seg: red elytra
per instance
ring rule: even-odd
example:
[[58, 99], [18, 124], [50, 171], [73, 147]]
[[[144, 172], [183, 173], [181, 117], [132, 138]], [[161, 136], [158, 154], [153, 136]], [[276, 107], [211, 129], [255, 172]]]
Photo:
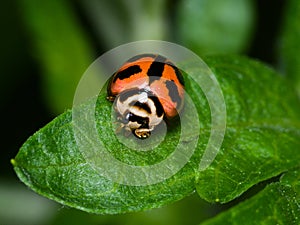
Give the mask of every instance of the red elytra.
[[182, 75], [179, 69], [170, 61], [166, 58], [160, 55], [150, 54], [141, 54], [133, 57], [123, 64], [117, 72], [112, 77], [108, 87], [108, 97], [114, 97], [123, 92], [134, 88], [141, 89], [146, 89], [152, 92], [156, 96], [157, 96], [164, 110], [165, 115], [168, 119], [176, 116], [183, 106], [184, 94], [184, 84]]

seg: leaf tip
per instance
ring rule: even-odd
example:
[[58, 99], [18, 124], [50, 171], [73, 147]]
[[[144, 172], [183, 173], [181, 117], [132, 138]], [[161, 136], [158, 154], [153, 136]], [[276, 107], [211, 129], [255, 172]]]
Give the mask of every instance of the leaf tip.
[[17, 163], [15, 159], [11, 159], [10, 161], [11, 163], [14, 167], [17, 166]]

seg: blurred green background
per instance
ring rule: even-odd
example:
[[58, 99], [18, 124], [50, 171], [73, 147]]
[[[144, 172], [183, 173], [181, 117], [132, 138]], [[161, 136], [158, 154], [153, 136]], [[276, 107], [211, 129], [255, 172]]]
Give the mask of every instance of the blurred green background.
[[14, 1], [2, 1], [0, 9], [2, 31], [0, 36], [1, 54], [0, 66], [1, 70], [0, 83], [2, 120], [0, 170], [0, 225], [27, 224], [38, 225], [74, 224], [117, 224], [174, 224], [198, 224], [230, 206], [212, 205], [204, 202], [194, 195], [172, 205], [146, 212], [112, 216], [97, 216], [64, 207], [40, 196], [27, 189], [17, 178], [10, 163], [10, 159], [16, 155], [20, 146], [28, 137], [55, 117], [72, 106], [73, 94], [80, 77], [88, 66], [102, 53], [127, 42], [148, 39], [166, 40], [180, 44], [189, 48], [200, 55], [219, 53], [223, 54], [232, 53], [244, 54], [261, 60], [275, 67], [278, 65], [277, 54], [281, 24], [286, 1], [280, 0], [269, 1], [249, 0], [132, 0], [85, 0], [68, 1], [64, 0], [16, 0]]

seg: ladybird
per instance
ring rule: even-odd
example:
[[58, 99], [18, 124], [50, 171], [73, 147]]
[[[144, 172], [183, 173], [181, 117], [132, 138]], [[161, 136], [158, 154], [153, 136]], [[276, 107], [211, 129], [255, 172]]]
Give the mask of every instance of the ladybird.
[[107, 90], [107, 99], [115, 103], [114, 107], [117, 114], [117, 120], [126, 131], [130, 131], [137, 137], [141, 139], [148, 138], [155, 127], [159, 125], [164, 119], [168, 120], [177, 116], [180, 111], [183, 107], [184, 97], [184, 81], [181, 71], [169, 60], [163, 56], [156, 54], [143, 54], [132, 57], [128, 60], [114, 73], [109, 82]]

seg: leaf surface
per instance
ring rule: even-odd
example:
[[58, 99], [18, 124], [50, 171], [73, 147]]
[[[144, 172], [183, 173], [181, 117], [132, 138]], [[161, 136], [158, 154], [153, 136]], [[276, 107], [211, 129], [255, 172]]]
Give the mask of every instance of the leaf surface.
[[[22, 181], [32, 189], [40, 194], [66, 205], [90, 212], [104, 214], [111, 214], [142, 210], [159, 207], [178, 200], [192, 193], [196, 188], [201, 197], [211, 202], [227, 202], [235, 198], [260, 181], [270, 178], [290, 169], [299, 163], [300, 157], [295, 151], [299, 148], [300, 140], [299, 116], [300, 108], [298, 99], [286, 80], [269, 68], [257, 62], [246, 58], [234, 56], [207, 57], [205, 60], [215, 74], [222, 89], [227, 107], [227, 127], [225, 139], [221, 149], [214, 162], [204, 171], [198, 172], [200, 159], [208, 140], [210, 132], [210, 110], [206, 99], [199, 86], [192, 81], [189, 76], [185, 76], [186, 90], [192, 100], [185, 107], [186, 121], [190, 122], [186, 133], [181, 138], [180, 123], [175, 121], [170, 126], [164, 140], [154, 149], [150, 151], [135, 151], [122, 144], [115, 136], [111, 118], [112, 104], [106, 100], [106, 93], [100, 93], [96, 102], [96, 109], [90, 109], [88, 101], [78, 107], [80, 117], [82, 124], [88, 124], [87, 115], [91, 113], [95, 113], [97, 133], [108, 152], [118, 160], [129, 165], [138, 166], [144, 166], [153, 165], [160, 162], [172, 154], [179, 142], [185, 143], [180, 149], [184, 154], [195, 140], [195, 118], [191, 113], [190, 104], [195, 104], [201, 128], [196, 150], [188, 162], [179, 172], [159, 183], [141, 186], [132, 186], [113, 181], [96, 170], [88, 159], [101, 159], [102, 155], [97, 150], [94, 139], [89, 137], [83, 132], [81, 138], [86, 145], [87, 149], [96, 149], [87, 156], [78, 146], [74, 134], [74, 130], [81, 131], [72, 120], [72, 111], [68, 111], [59, 116], [27, 140], [12, 163], [17, 174]], [[117, 168], [113, 166], [106, 169], [113, 171]], [[172, 170], [170, 165], [165, 171]], [[131, 143], [136, 141], [127, 138]], [[157, 176], [165, 176], [163, 172]], [[195, 186], [195, 176], [197, 182]]]
[[219, 202], [224, 203], [233, 200], [252, 186], [262, 181], [278, 175], [294, 167], [298, 166], [300, 159], [300, 155], [297, 151], [300, 145], [300, 125], [299, 120], [300, 104], [296, 94], [285, 79], [277, 74], [271, 69], [258, 62], [248, 60], [244, 58], [227, 57], [213, 57], [205, 60], [217, 76], [222, 88], [225, 100], [227, 113], [227, 122], [226, 133], [222, 147], [216, 158], [209, 168], [197, 174], [197, 190], [201, 197], [210, 202]]
[[253, 197], [241, 203], [212, 219], [202, 223], [202, 225], [235, 224], [260, 224], [269, 225], [275, 224], [284, 225], [288, 224], [295, 225], [300, 223], [300, 172], [299, 167], [294, 170], [289, 171], [282, 176], [279, 182], [276, 182], [269, 185], [263, 190]]

